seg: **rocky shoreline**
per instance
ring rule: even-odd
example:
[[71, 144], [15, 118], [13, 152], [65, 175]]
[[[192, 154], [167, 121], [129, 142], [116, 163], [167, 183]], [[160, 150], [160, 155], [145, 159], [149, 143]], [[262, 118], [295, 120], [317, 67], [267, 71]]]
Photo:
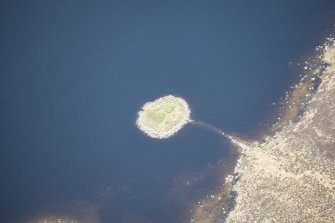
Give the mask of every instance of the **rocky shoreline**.
[[233, 174], [225, 178], [225, 183], [212, 195], [200, 202], [192, 212], [191, 223], [218, 223], [229, 222], [233, 223], [252, 222], [335, 222], [335, 75], [335, 38], [328, 38], [322, 46], [316, 48], [315, 55], [304, 63], [305, 75], [298, 84], [293, 87], [291, 92], [287, 93], [285, 107], [280, 113], [276, 122], [265, 136], [258, 140], [248, 141], [233, 137], [229, 138], [233, 146], [240, 152], [240, 157], [237, 163]]
[[[318, 48], [316, 63], [306, 67], [314, 76], [306, 77], [297, 88], [299, 92], [303, 88], [310, 90], [303, 98], [299, 97], [301, 101], [292, 99], [298, 92], [293, 90], [288, 105], [287, 114], [283, 113], [284, 121], [275, 125], [276, 132], [262, 140], [251, 143], [247, 149], [241, 148], [242, 156], [235, 170], [235, 174], [239, 179], [232, 185], [231, 190], [237, 193], [235, 207], [229, 214], [225, 222], [335, 222], [335, 87], [335, 39], [329, 38], [323, 46]], [[299, 106], [292, 115], [290, 110], [295, 103]]]

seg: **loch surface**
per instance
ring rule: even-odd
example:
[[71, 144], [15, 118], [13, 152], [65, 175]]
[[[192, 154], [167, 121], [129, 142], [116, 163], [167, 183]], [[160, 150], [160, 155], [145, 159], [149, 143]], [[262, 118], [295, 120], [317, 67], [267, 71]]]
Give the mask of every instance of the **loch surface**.
[[249, 2], [245, 1], [130, 1], [36, 1], [32, 2], [3, 1], [0, 11], [1, 31], [0, 44], [0, 101], [1, 105], [0, 146], [0, 179], [0, 222], [25, 222], [36, 216], [57, 215], [80, 216], [79, 207], [72, 204], [79, 202], [91, 207], [102, 223], [183, 223], [188, 221], [192, 208], [200, 199], [211, 194], [222, 181], [222, 177], [232, 169], [237, 158], [224, 138], [208, 129], [188, 124], [170, 139], [158, 140], [149, 138], [136, 127], [137, 113], [145, 102], [170, 94], [184, 98], [190, 105], [192, 119], [202, 121], [230, 133], [244, 137], [252, 137], [267, 126], [289, 87], [298, 81], [304, 56], [308, 56], [333, 27], [335, 20], [335, 1], [282, 1], [272, 4], [268, 1]]

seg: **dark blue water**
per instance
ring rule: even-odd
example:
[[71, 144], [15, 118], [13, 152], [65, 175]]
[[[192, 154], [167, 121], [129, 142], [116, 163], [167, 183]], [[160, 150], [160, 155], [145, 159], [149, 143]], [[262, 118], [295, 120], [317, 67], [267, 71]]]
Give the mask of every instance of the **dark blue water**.
[[151, 139], [142, 134], [135, 126], [136, 114], [145, 102], [169, 94], [181, 96], [190, 104], [193, 119], [207, 122], [230, 133], [248, 136], [275, 110], [271, 102], [278, 102], [290, 85], [299, 78], [289, 64], [295, 64], [304, 56], [309, 55], [335, 23], [335, 1], [260, 1], [256, 3], [236, 1], [124, 1], [32, 1], [2, 1], [0, 9], [1, 26], [0, 45], [0, 100], [1, 104], [0, 147], [0, 222], [17, 222], [45, 212], [78, 201], [97, 207], [101, 222], [176, 222], [185, 222], [192, 204], [215, 189], [220, 182], [220, 177], [231, 168], [236, 158], [224, 139], [213, 133], [195, 126], [187, 126], [170, 139], [160, 141]]

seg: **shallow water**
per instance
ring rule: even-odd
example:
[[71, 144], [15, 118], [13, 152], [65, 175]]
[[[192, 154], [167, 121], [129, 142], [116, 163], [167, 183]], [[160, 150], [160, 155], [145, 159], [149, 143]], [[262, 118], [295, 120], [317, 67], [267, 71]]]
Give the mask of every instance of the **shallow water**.
[[137, 112], [145, 102], [169, 94], [181, 96], [191, 105], [192, 119], [206, 122], [229, 133], [251, 137], [276, 109], [272, 102], [279, 102], [291, 84], [298, 80], [298, 62], [318, 45], [335, 20], [335, 3], [328, 1], [295, 2], [283, 1], [277, 5], [264, 2], [255, 4], [249, 3], [242, 4], [220, 1], [205, 3], [191, 1], [162, 3], [152, 1], [136, 2], [114, 1], [110, 3], [52, 3], [18, 4], [12, 1], [1, 7], [2, 35], [0, 45], [1, 65], [0, 88], [1, 112], [0, 140], [1, 146], [0, 167], [1, 187], [0, 222], [14, 222], [51, 212], [61, 206], [64, 213], [70, 216], [73, 209], [65, 210], [72, 202], [80, 201], [92, 205], [101, 222], [185, 222], [194, 203], [214, 190], [236, 159], [225, 139], [207, 129], [188, 125], [176, 135], [166, 140], [154, 140], [147, 137], [136, 128], [135, 122]]

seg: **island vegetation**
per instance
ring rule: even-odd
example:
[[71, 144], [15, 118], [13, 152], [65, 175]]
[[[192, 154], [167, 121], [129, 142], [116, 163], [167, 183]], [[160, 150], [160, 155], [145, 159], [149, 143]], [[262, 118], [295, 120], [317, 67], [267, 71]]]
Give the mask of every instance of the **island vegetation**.
[[147, 102], [138, 113], [138, 117], [136, 123], [139, 129], [149, 136], [149, 137], [161, 139], [170, 137], [180, 130], [184, 125], [191, 121], [190, 116], [191, 111], [187, 103], [184, 99], [172, 95], [168, 95], [151, 102]]

